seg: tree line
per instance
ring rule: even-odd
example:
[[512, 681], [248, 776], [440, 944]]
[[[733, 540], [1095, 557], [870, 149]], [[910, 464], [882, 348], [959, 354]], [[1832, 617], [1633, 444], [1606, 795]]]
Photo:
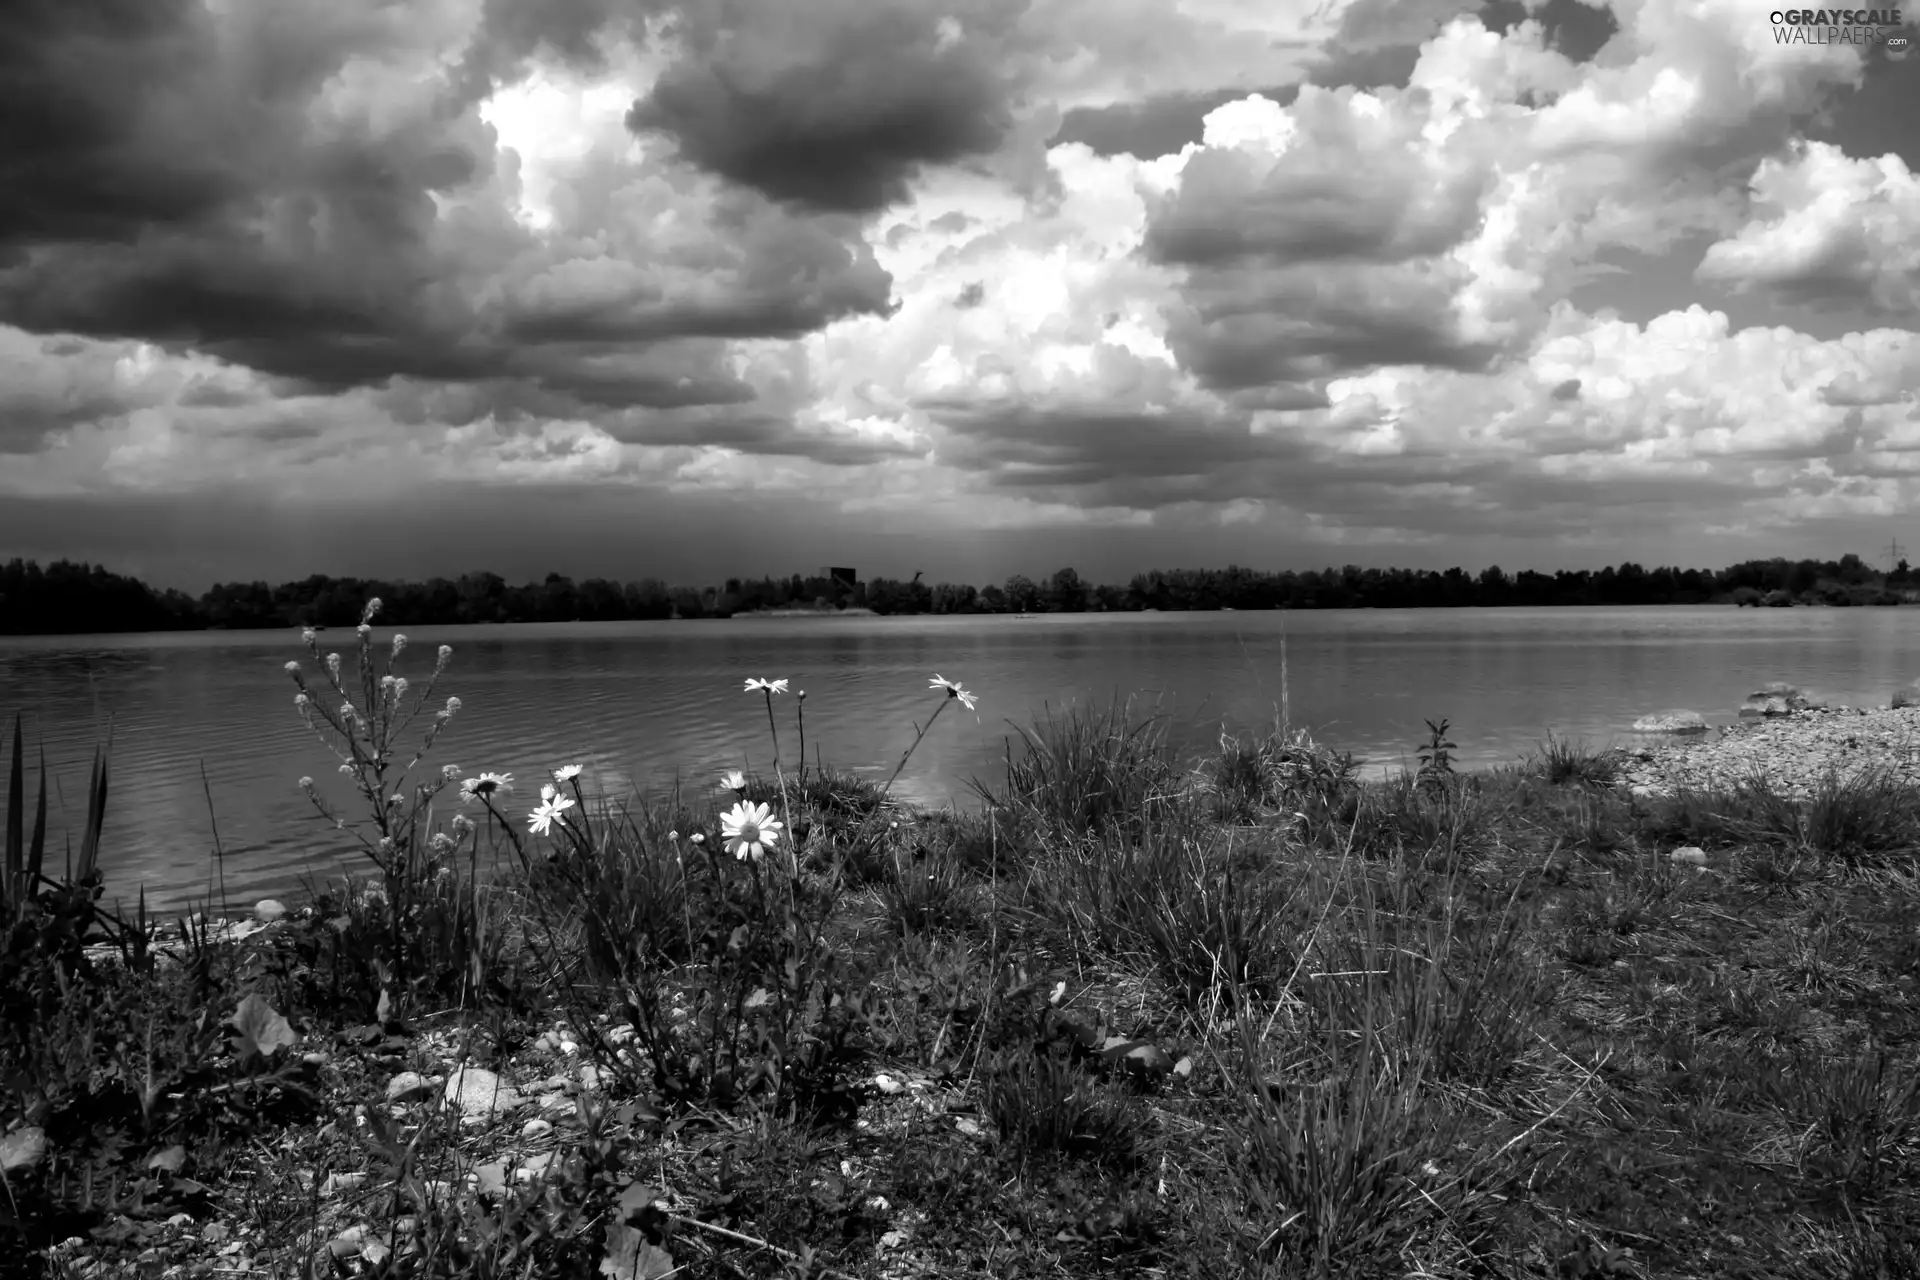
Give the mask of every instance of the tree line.
[[168, 630], [354, 626], [366, 599], [379, 596], [386, 625], [693, 619], [778, 609], [867, 610], [877, 614], [1027, 613], [1100, 611], [1698, 604], [1894, 604], [1920, 596], [1920, 577], [1903, 561], [1886, 574], [1849, 553], [1838, 560], [1751, 560], [1720, 570], [1649, 568], [1630, 562], [1597, 570], [1505, 573], [1498, 565], [1479, 572], [1360, 568], [1265, 572], [1246, 568], [1154, 570], [1134, 576], [1125, 586], [1089, 583], [1069, 567], [1037, 580], [1016, 573], [1001, 584], [974, 585], [877, 578], [864, 582], [803, 575], [739, 579], [697, 589], [647, 577], [627, 582], [549, 574], [543, 582], [514, 586], [488, 571], [410, 583], [317, 575], [274, 586], [262, 581], [219, 583], [197, 598], [171, 588], [163, 591], [95, 565], [60, 560], [45, 566], [17, 558], [0, 566], [0, 634], [72, 634]]

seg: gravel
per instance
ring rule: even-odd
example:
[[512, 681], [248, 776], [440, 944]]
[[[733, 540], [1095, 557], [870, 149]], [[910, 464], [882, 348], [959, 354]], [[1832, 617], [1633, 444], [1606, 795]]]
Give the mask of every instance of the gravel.
[[1920, 783], [1920, 706], [1899, 709], [1835, 707], [1797, 711], [1783, 716], [1748, 719], [1712, 734], [1626, 748], [1627, 758], [1620, 783], [1640, 795], [1670, 794], [1675, 790], [1727, 787], [1758, 776], [1778, 793], [1803, 799], [1832, 772], [1844, 780], [1880, 771], [1907, 783]]

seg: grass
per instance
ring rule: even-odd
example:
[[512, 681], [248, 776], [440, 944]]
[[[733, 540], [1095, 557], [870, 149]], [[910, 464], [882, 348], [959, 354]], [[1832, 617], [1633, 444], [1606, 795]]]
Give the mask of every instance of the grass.
[[[917, 812], [830, 768], [651, 798], [594, 796], [563, 770], [542, 800], [548, 834], [532, 834], [512, 792], [471, 779], [452, 823], [393, 764], [404, 689], [388, 709], [363, 644], [360, 708], [321, 736], [369, 781], [368, 875], [314, 890], [287, 919], [239, 940], [103, 913], [93, 865], [43, 875], [15, 735], [6, 838], [7, 937], [0, 951], [0, 1253], [25, 1275], [480, 1276], [1894, 1277], [1920, 1275], [1920, 797], [1889, 776], [1834, 780], [1795, 802], [1753, 785], [1652, 799], [1614, 789], [1611, 755], [1553, 740], [1513, 768], [1454, 772], [1446, 720], [1430, 723], [1419, 770], [1376, 782], [1302, 733], [1277, 733], [1180, 762], [1129, 708], [1048, 712], [969, 811]], [[465, 1065], [496, 1071], [532, 1103], [465, 1124], [430, 1082]]]

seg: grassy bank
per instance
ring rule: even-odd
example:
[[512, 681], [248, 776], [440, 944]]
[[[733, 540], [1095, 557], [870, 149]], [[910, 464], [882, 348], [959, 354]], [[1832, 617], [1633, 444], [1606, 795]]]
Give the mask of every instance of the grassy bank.
[[[705, 1276], [1538, 1276], [1859, 1277], [1920, 1275], [1919, 808], [1907, 787], [1868, 775], [1791, 802], [1752, 787], [1652, 799], [1613, 788], [1610, 755], [1555, 741], [1510, 769], [1455, 774], [1442, 721], [1409, 774], [1361, 783], [1350, 759], [1284, 730], [1179, 761], [1153, 721], [1080, 709], [1019, 731], [979, 814], [906, 810], [869, 782], [783, 767], [806, 705], [781, 682], [749, 682], [739, 729], [768, 735], [765, 775], [654, 799], [593, 796], [562, 766], [547, 791], [490, 775], [399, 784], [391, 774], [409, 690], [381, 682], [366, 638], [359, 682], [313, 653], [330, 686], [300, 707], [365, 787], [368, 876], [327, 890], [239, 942], [191, 929], [178, 943], [99, 912], [97, 877], [26, 887], [34, 846], [18, 765], [11, 784], [0, 1070], [3, 1255], [34, 1275]], [[975, 696], [941, 681], [905, 752]], [[483, 883], [478, 867], [498, 853], [513, 870]]]

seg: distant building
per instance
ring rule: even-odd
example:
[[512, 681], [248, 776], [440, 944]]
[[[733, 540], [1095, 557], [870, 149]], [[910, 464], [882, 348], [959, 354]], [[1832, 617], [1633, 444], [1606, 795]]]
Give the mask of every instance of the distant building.
[[857, 585], [857, 573], [854, 567], [822, 567], [817, 575], [836, 583], [843, 584], [850, 590]]

